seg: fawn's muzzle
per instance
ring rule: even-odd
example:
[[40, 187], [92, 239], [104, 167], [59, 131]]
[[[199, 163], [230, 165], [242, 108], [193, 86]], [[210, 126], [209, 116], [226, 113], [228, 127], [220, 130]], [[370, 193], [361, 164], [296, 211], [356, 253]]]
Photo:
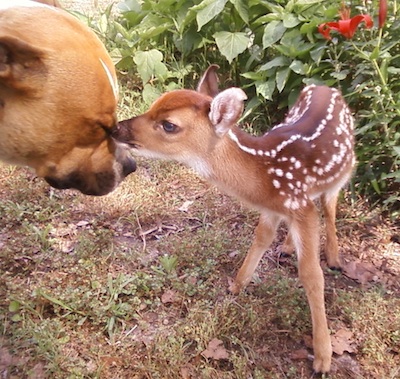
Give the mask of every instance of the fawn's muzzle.
[[111, 132], [111, 136], [117, 141], [123, 143], [129, 144], [132, 139], [132, 135], [131, 134], [129, 125], [130, 125], [132, 119], [128, 119], [120, 122], [113, 128]]

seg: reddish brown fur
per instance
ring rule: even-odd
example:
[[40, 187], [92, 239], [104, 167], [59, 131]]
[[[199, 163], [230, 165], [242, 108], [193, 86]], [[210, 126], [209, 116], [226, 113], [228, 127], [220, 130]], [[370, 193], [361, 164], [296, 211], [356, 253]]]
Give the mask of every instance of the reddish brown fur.
[[135, 163], [123, 148], [110, 137], [111, 129], [116, 125], [116, 73], [111, 59], [102, 43], [89, 28], [65, 11], [36, 3], [15, 4], [10, 0], [0, 6], [0, 159], [9, 163], [28, 166], [34, 169], [37, 175], [44, 178], [56, 188], [75, 188], [86, 194], [103, 195], [113, 190], [135, 167]]
[[319, 262], [319, 216], [313, 200], [320, 198], [326, 222], [327, 240], [325, 255], [329, 266], [340, 267], [335, 225], [335, 211], [338, 192], [350, 176], [354, 162], [352, 127], [353, 123], [351, 115], [340, 93], [327, 87], [306, 87], [283, 123], [261, 137], [254, 137], [240, 130], [236, 125], [243, 109], [244, 92], [234, 88], [223, 91], [214, 98], [209, 97], [216, 87], [215, 67], [211, 66], [201, 79], [198, 92], [183, 90], [165, 94], [156, 101], [145, 114], [120, 123], [115, 135], [117, 139], [132, 145], [138, 154], [158, 158], [175, 159], [193, 168], [204, 177], [257, 210], [261, 213], [253, 243], [235, 280], [229, 289], [236, 294], [248, 284], [260, 260], [274, 238], [276, 229], [282, 219], [288, 224], [290, 233], [284, 245], [287, 252], [296, 249], [299, 262], [299, 277], [305, 289], [310, 306], [313, 325], [314, 369], [318, 372], [327, 372], [330, 368], [332, 351], [324, 304], [324, 278]]

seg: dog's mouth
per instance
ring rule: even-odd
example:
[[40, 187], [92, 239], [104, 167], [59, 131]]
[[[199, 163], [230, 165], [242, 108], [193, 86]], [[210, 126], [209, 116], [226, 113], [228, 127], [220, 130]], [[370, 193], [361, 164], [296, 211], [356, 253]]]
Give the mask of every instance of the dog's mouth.
[[64, 178], [60, 179], [47, 176], [44, 178], [48, 184], [54, 188], [61, 190], [70, 189], [75, 189], [86, 195], [98, 196], [102, 196], [108, 194], [115, 188], [116, 184], [115, 180], [114, 175], [107, 172], [101, 172], [93, 175], [93, 180], [89, 181], [87, 177], [78, 172], [74, 172]]

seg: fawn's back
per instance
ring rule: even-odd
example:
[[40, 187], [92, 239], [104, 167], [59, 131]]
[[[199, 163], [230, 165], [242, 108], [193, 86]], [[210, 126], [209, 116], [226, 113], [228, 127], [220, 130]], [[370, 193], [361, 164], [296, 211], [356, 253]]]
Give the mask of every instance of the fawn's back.
[[289, 112], [284, 122], [278, 125], [261, 137], [252, 136], [238, 128], [236, 124], [242, 113], [245, 96], [241, 89], [233, 88], [223, 91], [213, 99], [206, 95], [190, 90], [178, 90], [167, 93], [160, 97], [145, 114], [120, 123], [117, 139], [130, 143], [138, 154], [150, 157], [177, 160], [191, 167], [201, 175], [248, 204], [258, 208], [269, 208], [280, 213], [297, 210], [323, 193], [329, 196], [331, 192], [336, 193], [349, 178], [354, 163], [353, 140], [353, 120], [350, 112], [339, 91], [328, 87], [310, 85], [302, 91], [298, 100]]

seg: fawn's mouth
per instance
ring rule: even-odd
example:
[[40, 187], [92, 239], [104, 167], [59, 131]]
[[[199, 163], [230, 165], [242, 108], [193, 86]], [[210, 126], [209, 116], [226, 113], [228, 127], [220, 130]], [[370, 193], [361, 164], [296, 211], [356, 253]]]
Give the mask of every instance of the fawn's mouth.
[[137, 144], [139, 143], [133, 142], [125, 142], [126, 145], [130, 147], [129, 148], [138, 150], [139, 149], [141, 148], [141, 145]]

